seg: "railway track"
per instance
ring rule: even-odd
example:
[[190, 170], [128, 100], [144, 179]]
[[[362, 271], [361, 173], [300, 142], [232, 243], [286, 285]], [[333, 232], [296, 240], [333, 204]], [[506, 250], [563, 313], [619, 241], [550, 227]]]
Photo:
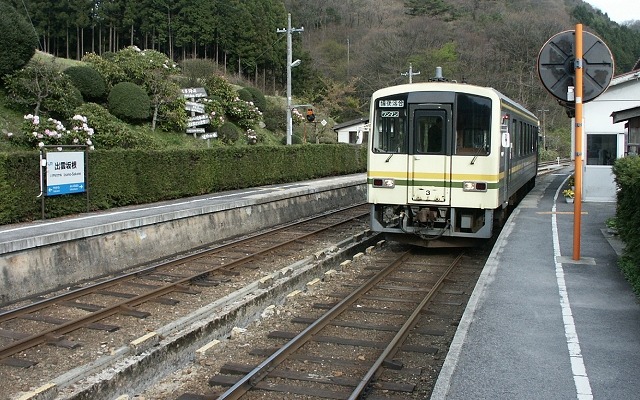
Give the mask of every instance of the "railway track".
[[[284, 266], [283, 258], [292, 263], [322, 247], [313, 242], [336, 242], [368, 227], [367, 205], [334, 216], [324, 215], [325, 221], [320, 222], [320, 218], [304, 221], [304, 225], [293, 224], [230, 243], [203, 247], [171, 260], [157, 263], [117, 277], [69, 289], [65, 293], [0, 311], [0, 380], [8, 387], [24, 390], [35, 385], [23, 386], [28, 382], [43, 382], [64, 371], [62, 364], [77, 365], [105, 355], [118, 353], [118, 346], [130, 342], [185, 313], [212, 303], [238, 289], [239, 280], [250, 281]], [[438, 359], [446, 354], [448, 343], [442, 338], [456, 330], [446, 323], [434, 331], [439, 345], [439, 356], [421, 354], [422, 381], [437, 377]], [[230, 376], [229, 381], [237, 382], [239, 374], [249, 372], [246, 365], [235, 370], [229, 365], [219, 370]], [[255, 361], [254, 367], [275, 352], [265, 345], [251, 356], [261, 358]], [[292, 320], [298, 329], [313, 322], [306, 316]], [[416, 372], [416, 368], [402, 368], [399, 381]], [[411, 396], [402, 398], [416, 398], [414, 393], [428, 393], [428, 389], [416, 389]], [[472, 278], [465, 292], [469, 295], [475, 282]], [[461, 315], [466, 301], [460, 300], [461, 307], [454, 305]], [[281, 340], [297, 330], [293, 329], [274, 340]], [[431, 369], [431, 378], [424, 378], [424, 368]], [[434, 367], [424, 365], [425, 358], [436, 363]], [[388, 367], [392, 357], [387, 357], [382, 365]], [[375, 383], [366, 387], [368, 392], [377, 387]], [[302, 363], [316, 365], [316, 361], [309, 359]], [[444, 316], [445, 320], [455, 321], [456, 317]], [[330, 303], [316, 305], [327, 309]], [[372, 381], [381, 382], [375, 373]], [[355, 225], [344, 224], [349, 221], [356, 221]], [[456, 292], [453, 297], [465, 297]], [[161, 398], [176, 399], [174, 395]], [[213, 398], [208, 395], [196, 398]], [[218, 390], [216, 396], [225, 392]]]
[[[179, 314], [211, 302], [236, 290], [240, 278], [251, 279], [283, 267], [283, 255], [291, 262], [305, 257], [321, 248], [324, 243], [333, 243], [362, 231], [367, 224], [367, 206], [357, 206], [330, 214], [326, 214], [224, 244], [202, 248], [179, 257], [115, 277], [76, 288], [11, 309], [0, 311], [0, 363], [2, 380], [8, 383], [17, 375], [6, 368], [30, 371], [43, 359], [48, 360], [52, 357], [73, 358], [79, 353], [87, 353], [85, 339], [112, 349], [118, 346], [109, 337], [120, 334], [120, 340], [125, 343], [151, 330], [158, 320], [176, 319]], [[186, 311], [179, 310], [181, 303], [188, 303]], [[214, 289], [216, 294], [206, 295], [206, 291]]]
[[567, 166], [571, 165], [572, 161], [571, 159], [558, 159], [554, 161], [549, 161], [539, 162], [538, 169], [538, 175], [544, 175], [550, 173]]
[[340, 292], [328, 295], [336, 302], [313, 304], [314, 313], [323, 312], [320, 316], [313, 318], [306, 315], [310, 310], [303, 309], [289, 321], [290, 330], [271, 331], [267, 336], [274, 344], [267, 348], [252, 348], [243, 359], [256, 360], [255, 364], [230, 362], [222, 366], [219, 373], [209, 378], [208, 382], [213, 388], [206, 393], [183, 393], [178, 400], [258, 398], [313, 398], [346, 399], [367, 398], [410, 398], [428, 371], [426, 359], [439, 363], [441, 348], [433, 345], [456, 323], [466, 303], [464, 294], [476, 281], [469, 276], [480, 272], [475, 258], [465, 258], [461, 267], [462, 253], [429, 252], [428, 257], [421, 248], [399, 253], [384, 250], [366, 270], [365, 282], [346, 284], [349, 293]]

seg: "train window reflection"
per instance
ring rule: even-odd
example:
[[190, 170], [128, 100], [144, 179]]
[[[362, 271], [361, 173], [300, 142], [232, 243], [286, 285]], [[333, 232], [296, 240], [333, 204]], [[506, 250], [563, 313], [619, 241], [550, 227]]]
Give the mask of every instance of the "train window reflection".
[[374, 152], [395, 153], [407, 153], [406, 115], [406, 111], [402, 109], [398, 110], [378, 109], [376, 112], [375, 125], [373, 133], [372, 143]]
[[463, 94], [458, 94], [456, 105], [456, 154], [481, 155], [488, 155], [490, 150], [491, 108], [491, 100], [487, 98], [473, 95]]
[[443, 116], [435, 115], [420, 115], [420, 113], [416, 113], [416, 120], [415, 125], [416, 133], [415, 137], [417, 142], [416, 145], [416, 152], [421, 153], [431, 153], [444, 154], [444, 149], [445, 138], [444, 120]]

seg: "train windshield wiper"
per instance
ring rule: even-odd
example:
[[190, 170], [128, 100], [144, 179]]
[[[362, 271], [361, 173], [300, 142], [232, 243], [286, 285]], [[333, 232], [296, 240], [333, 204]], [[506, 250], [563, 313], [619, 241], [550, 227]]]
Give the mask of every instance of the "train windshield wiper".
[[474, 165], [476, 161], [476, 160], [483, 150], [484, 150], [485, 154], [489, 153], [485, 147], [478, 147], [474, 154], [472, 159], [470, 163], [470, 165]]

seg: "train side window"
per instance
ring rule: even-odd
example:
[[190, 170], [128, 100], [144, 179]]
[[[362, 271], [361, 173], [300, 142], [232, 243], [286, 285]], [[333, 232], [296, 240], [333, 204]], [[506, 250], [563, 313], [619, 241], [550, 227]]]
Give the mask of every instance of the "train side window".
[[491, 124], [491, 100], [487, 98], [473, 95], [463, 94], [458, 94], [456, 102], [456, 127], [457, 131], [456, 144], [456, 154], [463, 155], [472, 155], [476, 156], [489, 154], [491, 142], [490, 140]]

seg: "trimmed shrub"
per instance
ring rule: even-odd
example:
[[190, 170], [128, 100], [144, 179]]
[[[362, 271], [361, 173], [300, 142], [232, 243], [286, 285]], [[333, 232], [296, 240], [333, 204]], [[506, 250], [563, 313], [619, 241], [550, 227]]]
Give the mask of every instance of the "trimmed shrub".
[[219, 101], [223, 104], [233, 101], [236, 96], [236, 92], [232, 85], [223, 77], [215, 74], [208, 77], [205, 82], [204, 86], [210, 99]]
[[[88, 180], [91, 191], [89, 198], [91, 210], [146, 203], [236, 189], [304, 180], [336, 175], [349, 174], [366, 171], [366, 147], [342, 144], [315, 146], [218, 146], [214, 148], [149, 150], [123, 149], [103, 150], [98, 148], [90, 153]], [[37, 197], [39, 189], [38, 151], [0, 153], [0, 223], [4, 224], [37, 219], [41, 216], [40, 201]], [[51, 217], [87, 212], [86, 196], [54, 196], [47, 201], [45, 213]]]
[[127, 77], [123, 69], [118, 65], [112, 61], [114, 53], [108, 53], [112, 55], [112, 58], [107, 57], [107, 53], [103, 53], [102, 56], [93, 53], [89, 53], [82, 57], [82, 61], [91, 65], [103, 78], [107, 88], [107, 93], [116, 84], [127, 80]]
[[267, 109], [267, 102], [265, 97], [263, 93], [258, 89], [254, 87], [246, 87], [240, 90], [245, 91], [249, 93], [251, 97], [250, 99], [259, 110], [263, 112]]
[[640, 209], [637, 204], [640, 200], [640, 189], [637, 184], [640, 179], [640, 156], [627, 156], [616, 160], [613, 166], [612, 172], [614, 173], [617, 186], [617, 200], [615, 226], [620, 237], [625, 244], [624, 255], [620, 261], [620, 266], [627, 279], [633, 286], [635, 293], [640, 295], [640, 228]]
[[[296, 133], [292, 133], [291, 141], [293, 145], [298, 144], [302, 144], [303, 142], [302, 138], [298, 135]], [[287, 143], [287, 139], [286, 134], [281, 140], [281, 144], [286, 145]]]
[[120, 82], [113, 87], [108, 96], [108, 108], [111, 113], [117, 117], [121, 118], [128, 121], [141, 121], [149, 118], [150, 115], [151, 103], [149, 96], [142, 87], [131, 82]]
[[253, 101], [253, 97], [251, 93], [246, 89], [248, 88], [243, 88], [238, 91], [238, 97], [242, 100], [249, 102], [251, 102]]
[[43, 112], [58, 119], [66, 119], [72, 117], [75, 108], [83, 102], [82, 96], [78, 89], [74, 87], [69, 77], [61, 72], [54, 59], [47, 61], [34, 59], [23, 68], [10, 75], [5, 75], [5, 81], [9, 104], [16, 109], [25, 112], [29, 112], [39, 116]]
[[218, 137], [223, 143], [228, 144], [233, 144], [239, 141], [239, 140], [244, 134], [242, 129], [236, 125], [230, 122], [227, 122], [218, 128]]
[[6, 74], [10, 74], [26, 65], [33, 56], [38, 45], [38, 39], [33, 28], [23, 16], [17, 12], [17, 10], [6, 2], [0, 2], [0, 78], [3, 78]]
[[265, 126], [265, 128], [273, 132], [286, 132], [286, 109], [281, 107], [274, 103], [273, 101], [268, 102], [265, 110], [263, 114], [263, 119]]
[[64, 73], [69, 76], [73, 84], [80, 92], [85, 100], [89, 101], [102, 99], [106, 93], [106, 86], [105, 81], [99, 72], [95, 69], [89, 66], [73, 66], [66, 69]]
[[186, 79], [181, 83], [188, 87], [196, 87], [202, 85], [208, 77], [215, 74], [218, 69], [217, 65], [213, 60], [197, 59], [184, 59], [180, 64], [182, 71], [182, 76]]
[[57, 98], [53, 98], [46, 102], [45, 103], [45, 108], [49, 113], [62, 119], [70, 119], [74, 114], [74, 110], [84, 102], [81, 92], [69, 81], [64, 83], [66, 87], [66, 93]]
[[124, 149], [138, 148], [151, 149], [156, 147], [155, 143], [152, 137], [143, 133], [134, 131], [130, 126], [110, 113], [107, 109], [100, 105], [95, 103], [85, 103], [76, 109], [76, 113], [86, 117], [90, 126], [94, 128], [93, 142], [95, 147], [99, 149], [103, 149], [126, 148]]

